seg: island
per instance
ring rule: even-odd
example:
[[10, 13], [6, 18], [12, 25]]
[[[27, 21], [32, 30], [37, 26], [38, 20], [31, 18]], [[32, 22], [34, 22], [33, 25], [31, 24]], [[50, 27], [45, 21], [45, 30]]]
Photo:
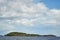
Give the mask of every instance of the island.
[[41, 37], [39, 36], [44, 37], [57, 37], [54, 35], [44, 35], [34, 34], [30, 34], [19, 32], [11, 32], [3, 36], [34, 36]]

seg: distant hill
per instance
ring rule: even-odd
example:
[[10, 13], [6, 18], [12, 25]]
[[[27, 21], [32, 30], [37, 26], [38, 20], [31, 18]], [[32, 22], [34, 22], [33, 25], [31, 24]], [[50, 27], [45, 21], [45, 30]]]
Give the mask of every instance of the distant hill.
[[30, 34], [19, 32], [11, 32], [3, 36], [37, 36], [48, 37], [57, 37], [54, 35], [44, 35], [34, 34]]
[[18, 32], [12, 32], [5, 35], [6, 36], [40, 36], [37, 34], [29, 34]]

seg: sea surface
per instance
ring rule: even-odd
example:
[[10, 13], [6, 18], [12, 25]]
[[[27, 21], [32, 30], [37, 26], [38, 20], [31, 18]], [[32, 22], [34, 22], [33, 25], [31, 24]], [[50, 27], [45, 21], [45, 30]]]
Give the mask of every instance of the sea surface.
[[24, 36], [0, 36], [0, 40], [60, 40], [60, 37], [32, 37], [26, 36], [28, 37]]

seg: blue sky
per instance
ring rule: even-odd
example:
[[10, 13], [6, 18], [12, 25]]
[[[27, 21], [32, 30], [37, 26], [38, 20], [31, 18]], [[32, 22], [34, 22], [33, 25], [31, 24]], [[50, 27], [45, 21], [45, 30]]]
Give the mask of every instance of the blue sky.
[[60, 7], [59, 3], [60, 5], [60, 0], [0, 0], [0, 35], [3, 35], [10, 32], [20, 32], [29, 33], [33, 34], [31, 33], [35, 34], [39, 34], [44, 35], [51, 34], [55, 35], [60, 36]]
[[60, 5], [58, 4], [60, 4], [60, 0], [36, 0], [36, 2], [43, 2], [48, 8], [53, 9], [53, 8], [60, 9]]

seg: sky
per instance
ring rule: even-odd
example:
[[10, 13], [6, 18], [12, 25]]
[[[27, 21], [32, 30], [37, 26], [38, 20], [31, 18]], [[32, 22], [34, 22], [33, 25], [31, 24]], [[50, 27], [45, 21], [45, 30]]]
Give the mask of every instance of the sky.
[[32, 34], [32, 33], [35, 34], [46, 35], [51, 34], [55, 35], [60, 36], [60, 0], [0, 0], [0, 35], [4, 35], [10, 32], [22, 32]]

